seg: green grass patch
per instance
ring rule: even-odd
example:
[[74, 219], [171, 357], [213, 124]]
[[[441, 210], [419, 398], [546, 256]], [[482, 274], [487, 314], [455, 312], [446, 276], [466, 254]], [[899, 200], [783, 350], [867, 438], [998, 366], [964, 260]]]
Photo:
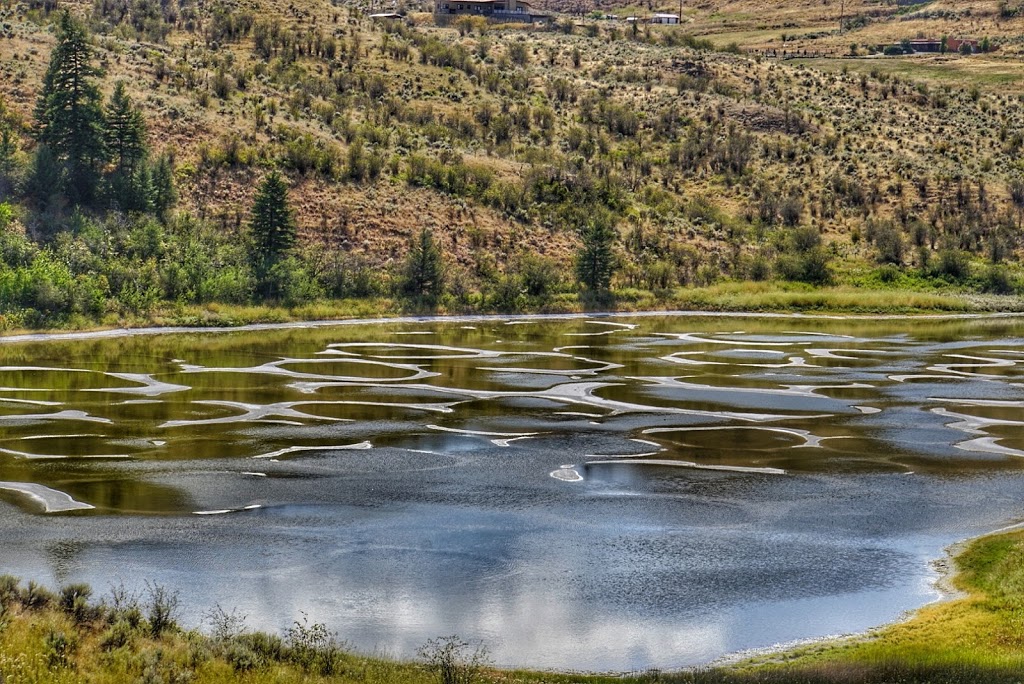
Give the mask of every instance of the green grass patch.
[[[655, 292], [634, 288], [619, 289], [602, 296], [563, 292], [512, 311], [502, 311], [473, 302], [446, 300], [436, 307], [426, 308], [413, 306], [408, 300], [388, 298], [320, 300], [295, 306], [226, 304], [188, 305], [160, 305], [149, 313], [108, 315], [99, 320], [77, 317], [49, 328], [56, 330], [81, 330], [123, 327], [234, 327], [243, 325], [354, 319], [369, 319], [411, 315], [497, 314], [544, 313], [548, 314], [614, 311], [625, 313], [646, 311], [771, 312], [792, 312], [879, 315], [906, 314], [1012, 313], [1024, 311], [1024, 301], [1020, 297], [964, 293], [950, 287], [940, 290], [933, 284], [917, 279], [912, 283], [885, 284], [870, 276], [860, 280], [865, 286], [846, 285], [823, 287], [787, 282], [724, 282], [702, 287], [683, 287]], [[24, 332], [29, 329], [22, 325], [12, 325], [3, 330], [4, 335]]]
[[[884, 681], [879, 674], [887, 671], [892, 681], [980, 682], [1019, 682], [1024, 672], [1024, 532], [1015, 532], [982, 538], [971, 542], [956, 559], [957, 574], [953, 584], [966, 595], [958, 599], [925, 607], [907, 621], [880, 629], [868, 637], [800, 649], [781, 658], [745, 663], [744, 670], [755, 671], [763, 668], [795, 672], [826, 669], [865, 672], [862, 681]], [[931, 673], [932, 679], [912, 678], [913, 671]]]
[[760, 283], [738, 282], [718, 284], [702, 288], [681, 289], [672, 293], [670, 300], [673, 308], [721, 311], [734, 311], [799, 312], [881, 314], [942, 313], [959, 313], [995, 310], [1011, 310], [1020, 303], [1013, 299], [1002, 300], [943, 293], [902, 290], [858, 288], [851, 286], [841, 286], [821, 288], [795, 283]]

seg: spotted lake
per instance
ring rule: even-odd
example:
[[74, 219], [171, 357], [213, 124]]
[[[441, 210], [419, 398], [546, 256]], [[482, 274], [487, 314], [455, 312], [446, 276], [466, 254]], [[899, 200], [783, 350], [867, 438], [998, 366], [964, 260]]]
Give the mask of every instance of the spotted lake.
[[451, 634], [484, 641], [500, 665], [616, 671], [701, 664], [736, 651], [870, 628], [937, 598], [935, 561], [950, 543], [1024, 520], [1024, 320], [1008, 319], [880, 319], [672, 316], [416, 321], [222, 331], [39, 337], [0, 344], [0, 570], [53, 585], [86, 580], [101, 593], [116, 584], [138, 591], [151, 581], [181, 592], [183, 622], [197, 626], [213, 604], [245, 613], [248, 627], [281, 631], [304, 612], [361, 650], [408, 657], [428, 638]]

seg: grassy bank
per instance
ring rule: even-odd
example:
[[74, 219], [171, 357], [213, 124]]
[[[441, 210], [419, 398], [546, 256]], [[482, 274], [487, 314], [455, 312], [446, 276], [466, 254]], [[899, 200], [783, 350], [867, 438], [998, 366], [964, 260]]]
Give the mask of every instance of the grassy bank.
[[[769, 658], [751, 662], [748, 667], [818, 668], [864, 672], [908, 664], [950, 674], [938, 681], [1024, 681], [1024, 531], [986, 537], [973, 541], [956, 558], [957, 573], [952, 583], [964, 596], [955, 600], [928, 606], [920, 610], [908, 621], [885, 627], [868, 638], [808, 647], [785, 655], [783, 666]], [[981, 672], [989, 675], [974, 680], [953, 676], [958, 672]]]
[[[605, 298], [591, 299], [574, 294], [564, 294], [542, 304], [506, 311], [450, 300], [431, 308], [418, 308], [405, 300], [390, 298], [323, 300], [297, 306], [212, 304], [204, 305], [166, 304], [143, 314], [110, 314], [100, 318], [76, 317], [50, 322], [42, 330], [82, 330], [102, 328], [191, 326], [196, 327], [230, 327], [251, 324], [392, 317], [403, 315], [570, 313], [616, 311], [624, 313], [646, 311], [775, 312], [878, 315], [913, 314], [1024, 313], [1024, 299], [1014, 296], [971, 294], [955, 292], [872, 289], [847, 286], [820, 288], [784, 282], [758, 283], [730, 283], [698, 288], [682, 288], [672, 291], [620, 290]], [[7, 334], [41, 329], [24, 327], [17, 319], [0, 317], [0, 332]]]
[[458, 684], [488, 683], [647, 682], [664, 681], [685, 684], [814, 684], [895, 683], [1000, 684], [1021, 681], [1024, 661], [1024, 531], [982, 538], [971, 543], [956, 558], [958, 573], [953, 580], [964, 597], [922, 609], [909, 620], [845, 642], [821, 644], [742, 663], [732, 667], [669, 674], [652, 671], [630, 677], [616, 677], [494, 670], [471, 648], [443, 640], [430, 644], [419, 661], [401, 661], [352, 654], [320, 625], [299, 621], [282, 637], [246, 632], [239, 617], [219, 611], [209, 617], [210, 634], [184, 630], [175, 625], [176, 597], [154, 586], [145, 596], [133, 597], [115, 591], [113, 597], [93, 602], [86, 587], [66, 587], [55, 595], [34, 584], [23, 585], [11, 578], [0, 578], [0, 680], [6, 684], [146, 682], [247, 684], [304, 682], [361, 683], [392, 682]]

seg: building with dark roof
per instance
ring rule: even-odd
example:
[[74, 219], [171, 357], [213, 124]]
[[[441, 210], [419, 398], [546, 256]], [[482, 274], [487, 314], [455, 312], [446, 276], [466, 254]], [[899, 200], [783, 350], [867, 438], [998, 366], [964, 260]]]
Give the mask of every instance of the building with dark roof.
[[529, 0], [435, 0], [435, 16], [439, 23], [446, 23], [459, 16], [481, 16], [493, 21], [502, 22], [513, 22], [532, 23], [540, 21], [548, 21], [551, 17], [544, 13], [534, 11], [532, 4]]

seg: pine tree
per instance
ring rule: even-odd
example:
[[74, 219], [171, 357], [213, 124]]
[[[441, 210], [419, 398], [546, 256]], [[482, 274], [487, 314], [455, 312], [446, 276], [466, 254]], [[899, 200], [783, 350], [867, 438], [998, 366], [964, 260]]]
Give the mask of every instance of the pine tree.
[[149, 212], [152, 208], [153, 191], [151, 169], [145, 164], [140, 164], [135, 170], [121, 169], [115, 169], [107, 178], [105, 191], [114, 207], [127, 212]]
[[60, 187], [61, 169], [59, 162], [51, 150], [46, 144], [37, 146], [30, 165], [25, 183], [25, 191], [28, 196], [33, 199], [39, 208], [45, 210], [52, 208]]
[[274, 296], [276, 288], [270, 277], [273, 268], [294, 244], [296, 228], [287, 198], [287, 186], [282, 176], [274, 170], [260, 184], [253, 204], [251, 224], [251, 234], [253, 253], [253, 263], [261, 290], [265, 296]]
[[0, 177], [5, 177], [12, 175], [17, 165], [16, 159], [18, 151], [18, 143], [16, 135], [13, 128], [0, 119]]
[[7, 109], [2, 99], [0, 99], [0, 202], [4, 201], [6, 197], [12, 193], [19, 170], [19, 146], [16, 119]]
[[166, 218], [167, 213], [177, 201], [177, 195], [174, 181], [173, 158], [168, 154], [161, 154], [151, 169], [152, 183], [152, 190], [151, 203], [153, 212], [162, 220]]
[[608, 290], [614, 270], [615, 262], [613, 248], [616, 233], [611, 223], [605, 220], [592, 220], [582, 232], [582, 245], [576, 256], [575, 270], [578, 280], [586, 286], [588, 290], [597, 292]]
[[124, 200], [125, 206], [129, 211], [147, 212], [152, 211], [154, 190], [152, 182], [153, 178], [151, 166], [142, 162], [133, 172], [126, 172], [128, 193]]
[[142, 113], [133, 103], [131, 98], [125, 93], [124, 81], [119, 81], [116, 85], [106, 110], [104, 130], [104, 137], [107, 151], [115, 165], [115, 173], [120, 172], [129, 174], [134, 173], [147, 156], [146, 133], [145, 122]]
[[35, 112], [38, 141], [49, 147], [63, 168], [63, 185], [71, 200], [80, 203], [90, 203], [95, 195], [99, 167], [104, 157], [103, 134], [103, 115], [100, 90], [92, 80], [101, 74], [90, 62], [92, 52], [83, 26], [65, 10], [59, 21], [56, 46], [53, 51]]
[[406, 261], [403, 288], [404, 294], [428, 302], [434, 302], [443, 292], [444, 283], [443, 258], [440, 249], [434, 240], [432, 231], [425, 228], [410, 240], [410, 251]]

